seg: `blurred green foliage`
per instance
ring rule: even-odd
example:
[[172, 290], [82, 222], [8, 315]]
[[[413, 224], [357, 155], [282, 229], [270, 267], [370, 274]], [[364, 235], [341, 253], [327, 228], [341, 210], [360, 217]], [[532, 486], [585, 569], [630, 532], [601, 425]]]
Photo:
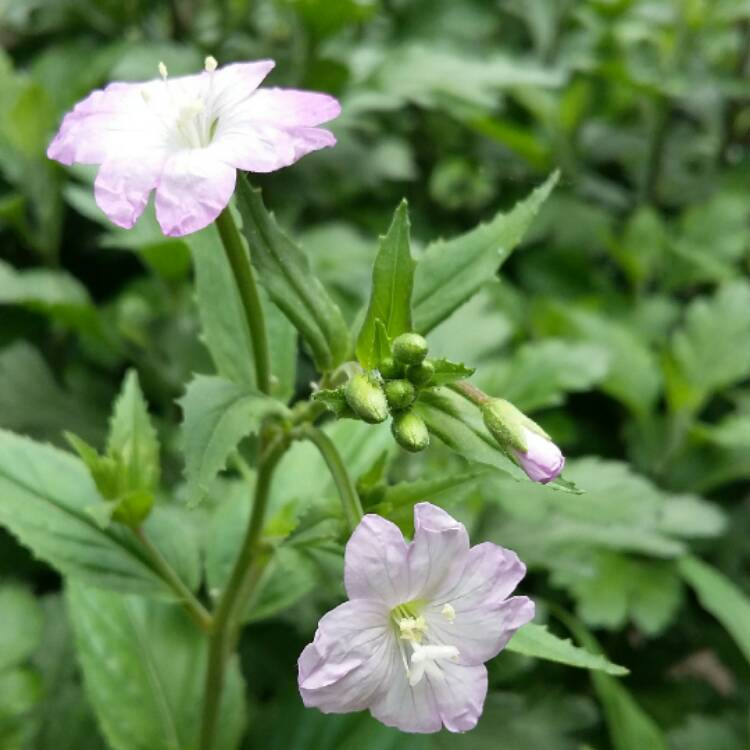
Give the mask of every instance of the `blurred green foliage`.
[[[197, 582], [200, 547], [210, 591], [225, 582], [245, 514], [242, 459], [220, 478], [226, 451], [182, 475], [179, 397], [186, 412], [199, 387], [219, 402], [243, 397], [210, 380], [212, 355], [222, 374], [241, 381], [244, 353], [203, 343], [199, 332], [229, 324], [206, 307], [219, 271], [202, 262], [200, 241], [163, 238], [150, 212], [130, 233], [110, 225], [93, 202], [90, 168], [61, 169], [44, 152], [63, 113], [93, 88], [113, 79], [152, 78], [161, 59], [175, 76], [199, 69], [206, 53], [225, 61], [271, 57], [278, 61], [270, 83], [329, 91], [341, 99], [344, 113], [333, 125], [339, 145], [256, 182], [352, 324], [368, 298], [373, 258], [402, 196], [408, 199], [416, 255], [438, 237], [454, 237], [508, 209], [558, 167], [563, 176], [521, 246], [489, 285], [430, 333], [431, 352], [477, 368], [477, 385], [516, 402], [557, 438], [569, 458], [569, 474], [586, 494], [573, 496], [479, 472], [438, 444], [416, 458], [397, 454], [385, 429], [342, 421], [331, 429], [366, 502], [409, 528], [410, 504], [429, 493], [472, 527], [474, 536], [515, 548], [530, 567], [524, 587], [559, 634], [572, 636], [632, 670], [626, 679], [581, 672], [507, 652], [490, 665], [491, 694], [479, 729], [462, 737], [407, 738], [361, 715], [334, 718], [303, 709], [295, 690], [296, 658], [323, 610], [341, 600], [341, 524], [325, 510], [335, 503], [334, 489], [310, 445], [294, 446], [274, 486], [269, 533], [287, 541], [267, 571], [240, 648], [247, 694], [234, 672], [226, 744], [239, 735], [247, 711], [247, 747], [381, 750], [423, 748], [746, 750], [750, 741], [750, 283], [747, 278], [750, 255], [750, 3], [745, 0], [61, 0], [0, 0], [0, 426], [64, 448], [64, 429], [104, 450], [108, 414], [127, 368], [136, 368], [160, 436], [164, 495], [153, 519], [154, 536], [172, 540], [174, 564]], [[182, 747], [195, 712], [190, 659], [200, 657], [192, 631], [165, 606], [74, 587], [67, 594], [89, 698], [85, 700], [58, 577], [0, 531], [0, 747], [10, 750], [56, 748], [148, 747], [171, 726], [170, 747]], [[7, 495], [12, 476], [43, 477], [59, 505], [84, 511], [88, 498], [66, 494], [67, 457], [39, 461], [0, 443], [0, 508], [31, 507], [32, 498]], [[118, 532], [69, 520], [65, 538], [95, 539], [125, 591], [161, 584], [119, 557]], [[166, 715], [143, 710], [140, 698], [155, 687], [133, 654], [132, 640], [151, 632]], [[305, 355], [290, 363], [294, 342], [281, 320], [276, 355], [288, 363], [286, 392], [306, 395], [314, 369]], [[139, 693], [113, 705], [111, 689], [124, 682]], [[44, 525], [44, 515], [24, 520], [22, 539]], [[166, 638], [179, 656], [165, 663], [158, 641]], [[251, 427], [224, 424], [236, 441]], [[208, 495], [199, 510], [186, 511], [196, 494]]]

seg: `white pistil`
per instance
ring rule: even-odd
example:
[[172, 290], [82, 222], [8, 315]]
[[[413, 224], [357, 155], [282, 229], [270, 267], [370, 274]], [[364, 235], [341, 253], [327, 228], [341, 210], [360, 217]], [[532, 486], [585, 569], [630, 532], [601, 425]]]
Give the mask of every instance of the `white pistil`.
[[451, 604], [447, 603], [442, 607], [441, 614], [451, 625], [455, 621], [456, 613], [454, 608]]
[[411, 657], [411, 667], [408, 674], [410, 686], [415, 687], [426, 675], [431, 679], [437, 681], [443, 681], [445, 677], [441, 668], [437, 663], [438, 660], [447, 659], [454, 662], [458, 660], [460, 653], [456, 647], [445, 645], [430, 645], [422, 646], [417, 643], [412, 643], [414, 651]]

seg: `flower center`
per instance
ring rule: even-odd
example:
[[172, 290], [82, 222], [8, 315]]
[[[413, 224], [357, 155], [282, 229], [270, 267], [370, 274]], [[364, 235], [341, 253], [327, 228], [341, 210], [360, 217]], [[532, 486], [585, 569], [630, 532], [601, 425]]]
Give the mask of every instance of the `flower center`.
[[[436, 681], [445, 680], [439, 661], [447, 659], [455, 662], [461, 654], [456, 647], [437, 643], [430, 643], [428, 624], [422, 613], [425, 604], [421, 599], [396, 606], [391, 611], [391, 616], [397, 629], [399, 648], [406, 673], [411, 686], [417, 685], [426, 675]], [[440, 614], [450, 623], [454, 622], [456, 614], [454, 608], [449, 604], [445, 604]], [[408, 644], [412, 651], [409, 658], [405, 648]]]
[[211, 144], [218, 125], [218, 117], [214, 116], [211, 110], [213, 74], [217, 67], [217, 61], [209, 55], [205, 62], [205, 70], [209, 75], [208, 88], [199, 96], [189, 96], [177, 86], [169, 84], [167, 67], [163, 62], [159, 62], [158, 69], [163, 83], [165, 98], [157, 97], [160, 101], [153, 101], [151, 93], [145, 89], [142, 91], [143, 99], [152, 109], [165, 128], [171, 140], [179, 147], [191, 149], [205, 148]]

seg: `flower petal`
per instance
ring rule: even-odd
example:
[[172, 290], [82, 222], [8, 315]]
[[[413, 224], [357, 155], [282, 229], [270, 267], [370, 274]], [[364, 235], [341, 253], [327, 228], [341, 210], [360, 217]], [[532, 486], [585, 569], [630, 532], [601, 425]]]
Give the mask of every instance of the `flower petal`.
[[284, 129], [315, 126], [338, 117], [341, 111], [340, 103], [332, 96], [321, 93], [279, 88], [263, 88], [255, 92], [243, 107], [244, 111], [255, 121], [269, 122]]
[[254, 172], [270, 172], [291, 165], [297, 158], [294, 139], [287, 133], [271, 125], [241, 121], [235, 116], [219, 121], [215, 141], [211, 148], [227, 163], [239, 169]]
[[[423, 613], [427, 620], [430, 634], [441, 643], [456, 646], [460, 653], [460, 662], [464, 664], [480, 664], [492, 658], [505, 646], [517, 629], [531, 620], [534, 615], [534, 603], [526, 597], [507, 598], [525, 574], [525, 567], [514, 552], [490, 543], [484, 543], [471, 548], [460, 580], [450, 591], [445, 591], [428, 605]], [[448, 617], [443, 611], [446, 604], [453, 608]]]
[[298, 662], [298, 684], [305, 706], [318, 708], [324, 712], [344, 713], [366, 708], [375, 692], [381, 687], [393, 652], [398, 653], [394, 632], [389, 626], [389, 611], [379, 601], [355, 600], [343, 604], [328, 613], [321, 619], [313, 642], [305, 648]]
[[228, 204], [235, 187], [236, 169], [220, 160], [212, 148], [179, 151], [172, 155], [166, 163], [156, 191], [156, 215], [163, 232], [168, 236], [182, 236], [199, 230], [211, 223]]
[[545, 484], [556, 478], [563, 470], [565, 463], [565, 459], [559, 447], [552, 441], [524, 427], [524, 435], [527, 445], [527, 452], [516, 451], [516, 455], [521, 466], [531, 480]]
[[378, 515], [370, 514], [364, 516], [346, 545], [345, 560], [345, 586], [350, 599], [372, 599], [381, 601], [390, 608], [407, 601], [410, 589], [407, 563], [408, 547], [398, 527]]
[[443, 726], [451, 732], [462, 732], [474, 728], [481, 714], [487, 690], [487, 671], [483, 665], [469, 666], [444, 660], [439, 663], [443, 678], [438, 680], [426, 675], [416, 686], [410, 686], [400, 660], [394, 656], [384, 679], [389, 688], [376, 695], [369, 709], [374, 718], [389, 726], [395, 727], [405, 732], [420, 733], [431, 733], [439, 731]]
[[132, 228], [142, 213], [148, 201], [150, 192], [156, 187], [167, 156], [156, 154], [150, 158], [132, 159], [117, 159], [105, 161], [99, 169], [95, 180], [94, 191], [96, 203], [113, 223], [127, 229]]
[[269, 59], [252, 62], [236, 63], [223, 66], [212, 73], [204, 73], [200, 76], [206, 81], [210, 91], [210, 105], [213, 112], [220, 118], [224, 114], [235, 110], [239, 104], [249, 98], [274, 67], [276, 62]]
[[431, 599], [439, 592], [452, 588], [462, 574], [469, 548], [469, 538], [465, 527], [444, 510], [429, 503], [423, 502], [414, 506], [415, 535], [409, 550], [408, 560], [410, 579], [410, 599], [418, 598]]
[[163, 134], [159, 123], [154, 121], [154, 115], [148, 108], [141, 94], [144, 84], [112, 83], [102, 90], [95, 90], [64, 117], [60, 129], [47, 149], [47, 156], [67, 165], [75, 163], [100, 164], [109, 159], [123, 159], [149, 148], [157, 147]]

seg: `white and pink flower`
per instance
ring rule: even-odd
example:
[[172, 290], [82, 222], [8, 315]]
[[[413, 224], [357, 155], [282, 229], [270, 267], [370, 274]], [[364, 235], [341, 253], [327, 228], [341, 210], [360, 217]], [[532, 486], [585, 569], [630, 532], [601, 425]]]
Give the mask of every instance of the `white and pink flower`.
[[487, 672], [484, 663], [499, 653], [517, 629], [534, 618], [534, 603], [524, 596], [510, 596], [526, 571], [515, 553], [488, 542], [471, 547], [465, 527], [440, 508], [424, 502], [414, 508], [415, 539], [407, 544], [397, 526], [377, 515], [365, 515], [346, 546], [345, 583], [349, 600], [322, 617], [313, 642], [305, 648], [299, 659], [299, 689], [305, 705], [329, 713], [343, 713], [368, 709], [377, 720], [406, 732], [467, 731], [475, 726], [481, 714], [487, 690]]
[[171, 236], [190, 234], [210, 224], [227, 205], [234, 191], [237, 169], [253, 172], [270, 172], [290, 165], [309, 152], [336, 144], [333, 134], [317, 126], [338, 116], [341, 107], [335, 98], [324, 94], [277, 88], [257, 88], [275, 64], [270, 60], [231, 64], [218, 69], [216, 61], [209, 56], [202, 74], [169, 79], [165, 65], [159, 63], [160, 79], [139, 83], [114, 83], [93, 92], [66, 115], [47, 153], [49, 157], [69, 166], [74, 163], [100, 165], [95, 183], [95, 201], [116, 225], [130, 229], [143, 212], [152, 189], [156, 191], [156, 215], [164, 234]]

